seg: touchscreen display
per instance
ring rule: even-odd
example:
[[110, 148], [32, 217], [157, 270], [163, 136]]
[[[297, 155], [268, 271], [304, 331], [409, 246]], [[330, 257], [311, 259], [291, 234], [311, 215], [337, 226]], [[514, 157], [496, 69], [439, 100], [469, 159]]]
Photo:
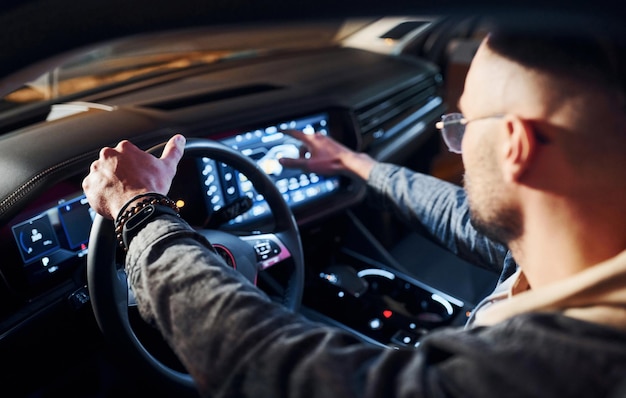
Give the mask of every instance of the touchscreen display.
[[[283, 157], [299, 157], [301, 142], [283, 133], [282, 130], [291, 129], [300, 130], [307, 134], [328, 134], [328, 115], [323, 113], [291, 120], [257, 129], [234, 134], [220, 141], [254, 160], [265, 173], [267, 173], [290, 206], [297, 206], [327, 195], [339, 189], [339, 177], [326, 177], [296, 169], [285, 169], [277, 160]], [[232, 203], [239, 198], [245, 195], [252, 199], [252, 206], [250, 210], [230, 221], [231, 224], [243, 222], [269, 213], [269, 208], [263, 197], [257, 194], [249, 180], [242, 174], [227, 165], [205, 158], [201, 167], [208, 206], [213, 212]]]

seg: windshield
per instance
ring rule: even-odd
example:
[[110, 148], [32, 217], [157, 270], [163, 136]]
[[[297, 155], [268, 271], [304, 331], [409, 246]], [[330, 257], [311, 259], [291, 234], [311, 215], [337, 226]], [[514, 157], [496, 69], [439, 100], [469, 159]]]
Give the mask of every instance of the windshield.
[[195, 65], [212, 63], [237, 53], [224, 51], [198, 51], [167, 53], [150, 55], [112, 54], [109, 47], [88, 53], [85, 57], [53, 69], [5, 96], [3, 109], [11, 108], [19, 105], [41, 101], [46, 101], [109, 86], [113, 84], [149, 76]]
[[15, 90], [4, 96], [0, 107], [0, 111], [14, 109], [23, 105], [66, 98], [74, 101], [82, 94], [93, 94], [110, 87], [184, 69], [231, 60], [331, 46], [368, 21], [352, 21], [348, 23], [342, 21], [292, 25], [279, 24], [269, 27], [250, 26], [236, 29], [227, 27], [160, 33], [136, 36], [102, 44], [73, 54]]

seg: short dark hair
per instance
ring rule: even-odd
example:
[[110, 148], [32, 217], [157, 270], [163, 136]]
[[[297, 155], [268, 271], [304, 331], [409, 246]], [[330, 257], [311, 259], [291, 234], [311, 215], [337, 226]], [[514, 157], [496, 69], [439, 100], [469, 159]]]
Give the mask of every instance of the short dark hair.
[[522, 26], [507, 20], [505, 24], [501, 21], [491, 26], [487, 44], [491, 50], [504, 57], [532, 69], [536, 69], [562, 76], [566, 76], [577, 80], [596, 83], [610, 90], [616, 90], [623, 96], [626, 92], [626, 55], [623, 31], [618, 32], [612, 31], [603, 26], [599, 26], [591, 21], [583, 20], [578, 23], [568, 25], [544, 24], [540, 23]]

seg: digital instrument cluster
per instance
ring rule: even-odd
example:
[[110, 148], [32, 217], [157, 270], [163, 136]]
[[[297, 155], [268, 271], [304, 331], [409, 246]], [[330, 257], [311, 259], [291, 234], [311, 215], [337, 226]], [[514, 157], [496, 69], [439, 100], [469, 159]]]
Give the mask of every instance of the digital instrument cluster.
[[82, 257], [87, 254], [87, 246], [92, 223], [95, 216], [84, 195], [60, 200], [57, 205], [41, 212], [34, 216], [12, 226], [11, 230], [24, 266], [27, 268], [30, 282], [35, 282], [63, 270], [63, 268], [71, 263], [71, 259]]

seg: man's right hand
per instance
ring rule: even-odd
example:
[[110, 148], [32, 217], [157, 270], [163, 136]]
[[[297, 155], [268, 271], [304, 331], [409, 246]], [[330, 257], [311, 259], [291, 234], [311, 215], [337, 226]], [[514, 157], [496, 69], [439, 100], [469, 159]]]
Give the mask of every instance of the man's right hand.
[[300, 131], [294, 130], [286, 130], [282, 132], [304, 143], [301, 152], [300, 157], [296, 159], [288, 158], [282, 158], [278, 161], [285, 167], [292, 168], [299, 168], [308, 172], [312, 172], [323, 175], [331, 175], [342, 174], [367, 180], [371, 170], [376, 162], [366, 154], [355, 152], [329, 137], [322, 134], [306, 134]]

